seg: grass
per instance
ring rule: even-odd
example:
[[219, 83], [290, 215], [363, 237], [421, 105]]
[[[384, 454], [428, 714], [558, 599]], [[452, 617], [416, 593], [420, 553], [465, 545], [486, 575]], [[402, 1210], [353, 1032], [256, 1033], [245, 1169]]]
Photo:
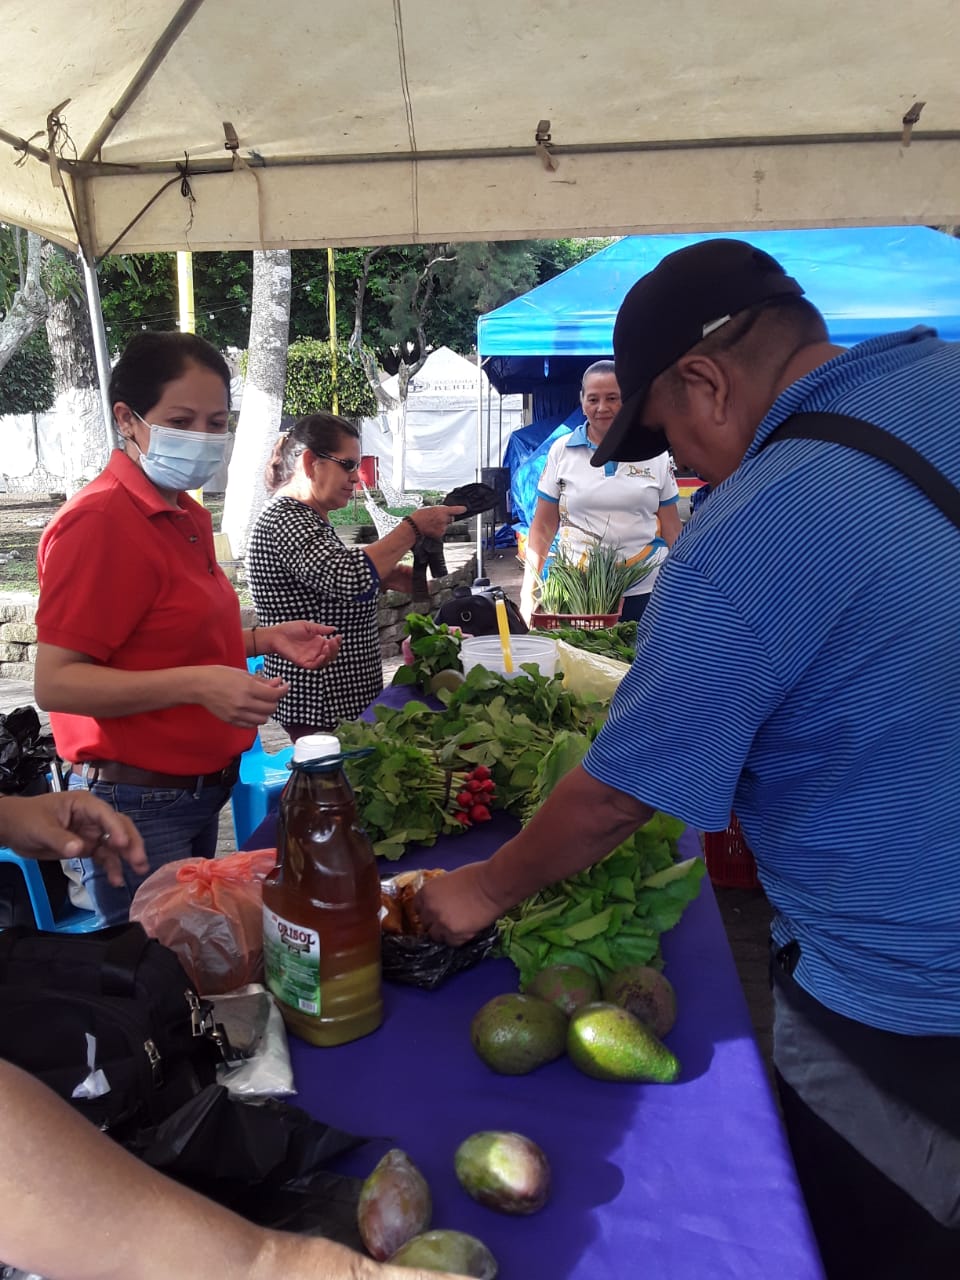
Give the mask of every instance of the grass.
[[[0, 592], [37, 592], [36, 557], [38, 543], [45, 524], [62, 503], [45, 495], [11, 495], [0, 500]], [[329, 513], [333, 526], [365, 525], [373, 527], [363, 503], [356, 499], [342, 509]], [[221, 527], [224, 501], [223, 495], [210, 495], [204, 500], [216, 530]], [[425, 506], [438, 502], [443, 494], [426, 492], [422, 495]], [[392, 515], [400, 516], [410, 513], [415, 507], [386, 507]], [[237, 589], [242, 603], [251, 603], [245, 587], [241, 582]], [[375, 500], [382, 505], [384, 500], [379, 491], [374, 491]]]

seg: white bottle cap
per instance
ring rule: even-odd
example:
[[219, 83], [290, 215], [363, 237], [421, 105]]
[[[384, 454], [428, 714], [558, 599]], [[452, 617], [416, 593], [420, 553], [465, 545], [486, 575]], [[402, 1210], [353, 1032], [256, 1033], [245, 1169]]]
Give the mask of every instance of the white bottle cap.
[[322, 759], [339, 756], [341, 752], [341, 745], [339, 740], [335, 735], [321, 734], [305, 735], [295, 741], [294, 748], [293, 763]]

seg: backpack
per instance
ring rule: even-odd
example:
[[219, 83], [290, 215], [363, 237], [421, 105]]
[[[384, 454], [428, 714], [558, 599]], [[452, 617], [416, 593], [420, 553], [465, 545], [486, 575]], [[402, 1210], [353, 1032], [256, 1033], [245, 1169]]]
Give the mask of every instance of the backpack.
[[36, 1077], [100, 1128], [119, 1136], [161, 1121], [216, 1078], [222, 1039], [213, 1023], [212, 1006], [200, 998], [173, 951], [147, 936], [140, 924], [128, 924], [88, 934], [63, 934], [16, 926], [0, 933], [0, 1056]]
[[[453, 597], [439, 608], [433, 618], [434, 622], [458, 627], [463, 631], [474, 636], [497, 635], [498, 629], [494, 597], [489, 591], [482, 588], [477, 591], [475, 582], [475, 590], [462, 586], [455, 589]], [[529, 629], [517, 607], [508, 597], [504, 597], [510, 634], [518, 635], [527, 634]]]

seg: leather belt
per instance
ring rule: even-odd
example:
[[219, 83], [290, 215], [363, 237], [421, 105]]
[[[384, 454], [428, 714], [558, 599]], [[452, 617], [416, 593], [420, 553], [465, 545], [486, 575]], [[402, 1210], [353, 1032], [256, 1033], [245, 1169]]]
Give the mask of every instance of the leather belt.
[[230, 787], [238, 781], [240, 760], [238, 756], [222, 769], [202, 775], [175, 775], [146, 770], [113, 761], [100, 761], [80, 762], [74, 766], [74, 772], [81, 772], [85, 762], [88, 766], [86, 782], [89, 787], [96, 782], [192, 791], [202, 788], [217, 786]]

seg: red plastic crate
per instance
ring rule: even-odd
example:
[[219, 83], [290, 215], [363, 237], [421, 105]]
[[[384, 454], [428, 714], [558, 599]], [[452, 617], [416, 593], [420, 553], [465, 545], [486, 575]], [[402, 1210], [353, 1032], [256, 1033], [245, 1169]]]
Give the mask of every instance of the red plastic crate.
[[730, 824], [724, 832], [704, 832], [704, 853], [707, 870], [713, 885], [720, 887], [751, 889], [760, 887], [755, 861], [736, 816], [732, 814]]
[[541, 612], [537, 609], [531, 617], [531, 627], [535, 629], [551, 630], [566, 626], [584, 630], [593, 630], [611, 628], [620, 621], [620, 613], [599, 615], [554, 614]]

